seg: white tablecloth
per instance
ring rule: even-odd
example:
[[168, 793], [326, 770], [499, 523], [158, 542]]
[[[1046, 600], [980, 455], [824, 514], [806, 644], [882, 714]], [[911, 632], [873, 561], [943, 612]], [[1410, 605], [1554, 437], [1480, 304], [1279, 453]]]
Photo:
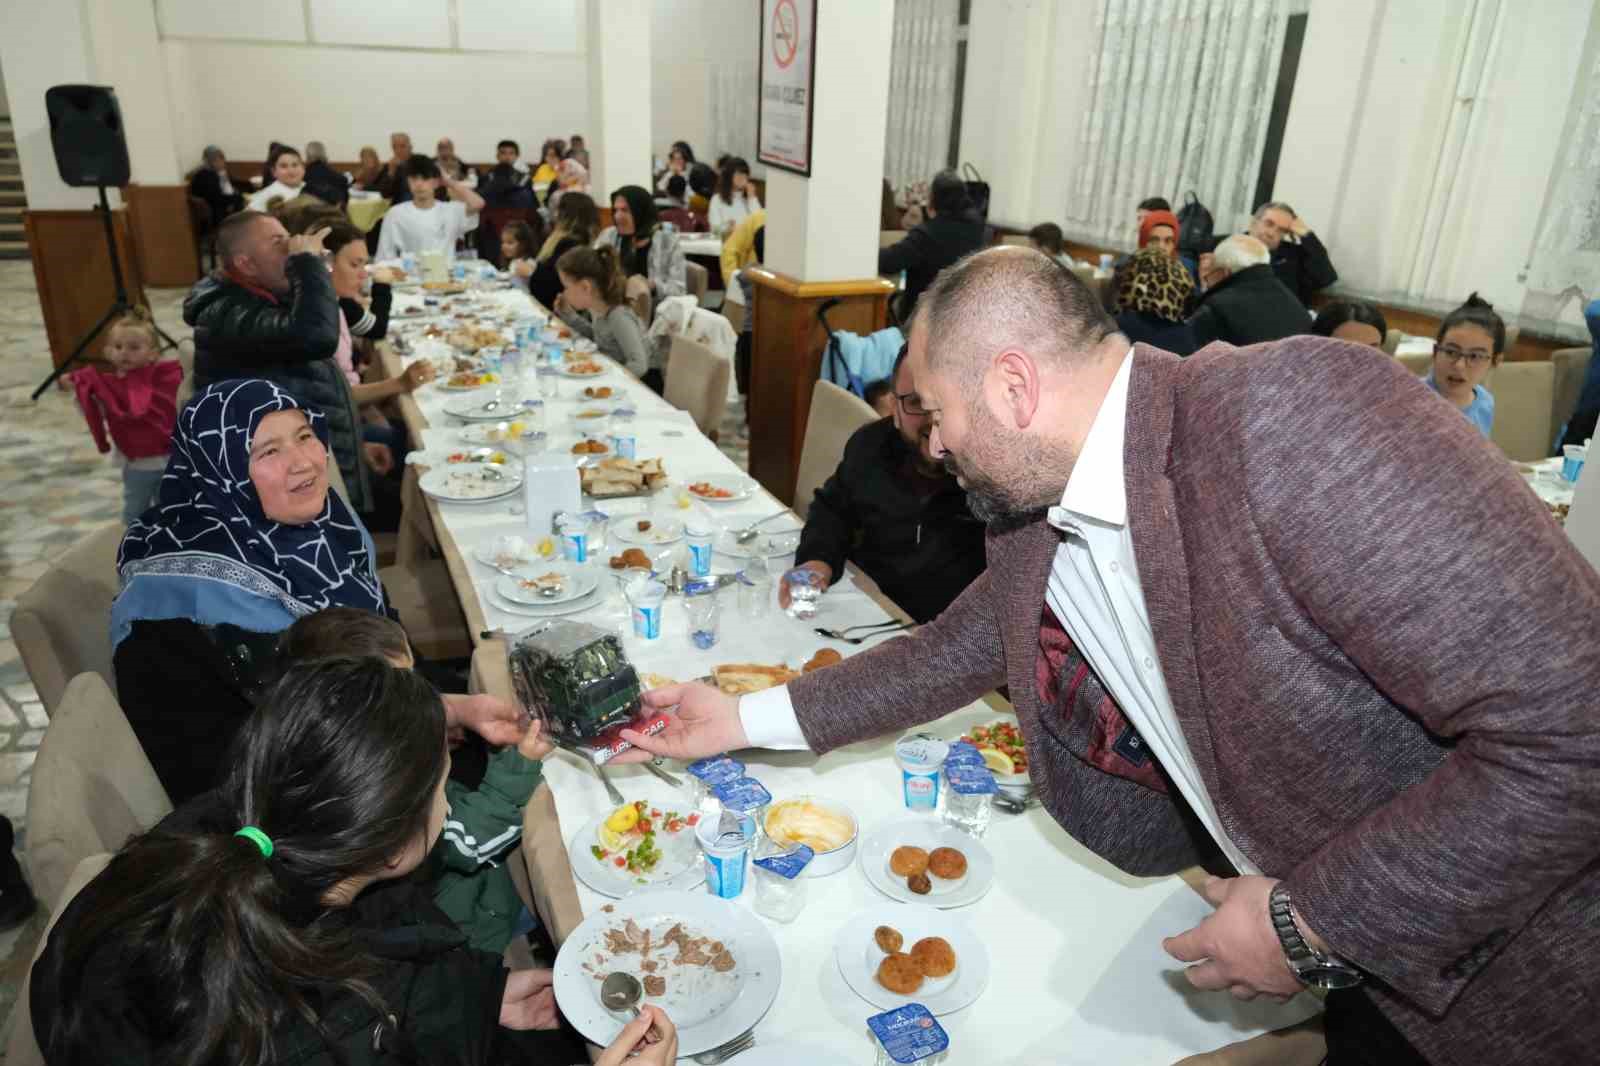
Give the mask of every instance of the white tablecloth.
[[720, 239], [714, 236], [698, 235], [700, 236], [685, 236], [680, 238], [680, 246], [686, 256], [707, 256], [720, 259], [722, 243]]
[[[988, 988], [974, 1005], [940, 1019], [951, 1037], [950, 1063], [1166, 1063], [1299, 1021], [1316, 1008], [1302, 998], [1286, 1006], [1238, 1003], [1225, 993], [1194, 993], [1159, 945], [1162, 938], [1191, 928], [1211, 907], [1177, 877], [1141, 879], [1122, 874], [1074, 841], [1041, 808], [1018, 817], [998, 812], [983, 842], [996, 859], [996, 885], [980, 902], [953, 912], [985, 941], [992, 963]], [[810, 884], [806, 909], [792, 925], [769, 923], [782, 951], [784, 971], [780, 997], [757, 1030], [760, 1041], [806, 1043], [831, 1050], [851, 1062], [871, 1061], [865, 1018], [879, 1012], [845, 985], [834, 958], [834, 936], [855, 914], [886, 902], [857, 866]], [[820, 638], [811, 629], [885, 620], [884, 611], [849, 580], [825, 594], [815, 621], [801, 624], [772, 607], [758, 622], [741, 617], [731, 595], [724, 607], [721, 643], [705, 652], [688, 641], [682, 605], [669, 597], [660, 640], [623, 639], [637, 668], [684, 680], [706, 674], [717, 663], [740, 661], [801, 663], [824, 645], [848, 655], [864, 649]], [[846, 803], [856, 812], [864, 835], [882, 823], [906, 817], [888, 736], [824, 754], [751, 751], [738, 756], [778, 799], [808, 792]], [[638, 411], [638, 456], [660, 456], [673, 478], [704, 472], [736, 473], [736, 468], [689, 420], [624, 373], [611, 372], [602, 383], [622, 387]], [[546, 760], [546, 772], [568, 842], [611, 806], [592, 769], [560, 751]], [[448, 532], [470, 559], [473, 548], [498, 534], [521, 532], [521, 520], [503, 503], [440, 506]], [[459, 427], [441, 410], [451, 394], [427, 385], [415, 395], [431, 423], [424, 444], [429, 451], [457, 447]], [[753, 499], [725, 507], [695, 506], [733, 528], [784, 508], [760, 489]], [[672, 791], [638, 766], [609, 770], [626, 797], [666, 801]], [[948, 738], [998, 717], [991, 707], [979, 702], [939, 719], [927, 727]], [[582, 383], [562, 379], [561, 397], [547, 404], [553, 442], [562, 441]], [[520, 630], [528, 621], [499, 610], [484, 594], [496, 575], [476, 561], [470, 563], [489, 624]], [[627, 628], [619, 599], [576, 618]], [[526, 311], [526, 294], [500, 291], [483, 298], [496, 306]], [[646, 501], [615, 501], [599, 505], [609, 513], [643, 512]], [[578, 891], [586, 914], [607, 901], [579, 882]], [[717, 555], [714, 570], [733, 570], [739, 561]], [[773, 528], [795, 527], [793, 518], [773, 523]], [[654, 506], [672, 508], [664, 496]]]

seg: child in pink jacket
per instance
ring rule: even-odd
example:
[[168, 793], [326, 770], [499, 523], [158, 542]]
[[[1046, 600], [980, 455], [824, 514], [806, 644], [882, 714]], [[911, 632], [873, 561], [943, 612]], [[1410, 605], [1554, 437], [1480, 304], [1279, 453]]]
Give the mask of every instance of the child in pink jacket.
[[114, 443], [122, 471], [124, 487], [123, 523], [132, 524], [155, 501], [165, 468], [176, 418], [176, 399], [184, 372], [178, 361], [160, 361], [158, 339], [152, 321], [136, 312], [117, 319], [109, 328], [103, 355], [108, 366], [91, 365], [72, 374], [76, 396], [100, 452], [110, 452]]

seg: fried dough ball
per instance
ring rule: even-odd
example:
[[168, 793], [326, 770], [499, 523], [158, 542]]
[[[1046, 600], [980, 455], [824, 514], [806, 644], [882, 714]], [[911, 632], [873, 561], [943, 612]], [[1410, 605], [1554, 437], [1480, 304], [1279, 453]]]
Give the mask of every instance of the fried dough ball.
[[946, 976], [953, 972], [956, 966], [956, 956], [950, 944], [941, 937], [928, 937], [920, 940], [911, 948], [910, 957], [918, 966], [923, 975], [936, 978]]
[[909, 877], [924, 873], [928, 869], [929, 856], [925, 850], [914, 846], [899, 846], [892, 852], [890, 859], [890, 869], [896, 876]]
[[920, 873], [910, 876], [907, 880], [908, 887], [913, 893], [920, 894], [927, 894], [931, 892], [931, 883], [928, 877], [925, 873]]
[[837, 651], [830, 648], [822, 648], [814, 656], [803, 665], [802, 672], [807, 673], [843, 662], [843, 656]]
[[956, 880], [966, 875], [968, 863], [963, 853], [955, 848], [941, 847], [933, 850], [928, 857], [928, 870], [932, 875], [945, 880]]
[[905, 939], [900, 932], [888, 926], [880, 926], [875, 930], [874, 938], [878, 947], [887, 954], [899, 953]]
[[879, 983], [889, 991], [904, 995], [914, 994], [920, 987], [924, 979], [921, 967], [911, 956], [900, 953], [889, 954], [880, 964], [876, 976]]

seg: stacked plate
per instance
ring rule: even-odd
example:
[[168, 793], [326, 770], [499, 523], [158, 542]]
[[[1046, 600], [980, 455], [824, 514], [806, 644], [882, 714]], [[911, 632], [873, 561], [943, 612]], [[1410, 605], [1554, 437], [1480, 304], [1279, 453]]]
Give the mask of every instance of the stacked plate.
[[494, 583], [488, 600], [492, 606], [507, 613], [534, 618], [558, 617], [588, 610], [599, 603], [597, 574], [593, 568], [562, 561], [550, 561], [516, 568], [504, 573]]
[[453, 397], [442, 406], [445, 413], [468, 422], [498, 422], [514, 416], [519, 406], [511, 399], [502, 397], [497, 390], [478, 390]]
[[470, 462], [432, 467], [420, 477], [418, 484], [424, 493], [440, 501], [456, 503], [484, 503], [503, 499], [521, 491], [523, 476], [520, 463], [514, 466], [495, 463]]

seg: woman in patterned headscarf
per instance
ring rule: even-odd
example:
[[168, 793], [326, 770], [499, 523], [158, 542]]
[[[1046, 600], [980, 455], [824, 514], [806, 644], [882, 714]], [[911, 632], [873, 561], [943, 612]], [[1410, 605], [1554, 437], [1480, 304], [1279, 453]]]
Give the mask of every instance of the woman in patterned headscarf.
[[1133, 341], [1146, 343], [1180, 355], [1189, 355], [1197, 347], [1185, 320], [1186, 310], [1194, 289], [1194, 280], [1179, 260], [1165, 248], [1151, 244], [1131, 256], [1119, 267], [1113, 283], [1116, 315], [1120, 331]]
[[326, 421], [269, 381], [238, 379], [211, 385], [180, 412], [157, 502], [126, 533], [117, 558], [122, 588], [110, 615], [119, 701], [175, 804], [213, 784], [227, 741], [253, 708], [255, 693], [274, 668], [276, 637], [298, 617], [335, 604], [386, 613], [371, 537], [343, 500], [329, 489]]

